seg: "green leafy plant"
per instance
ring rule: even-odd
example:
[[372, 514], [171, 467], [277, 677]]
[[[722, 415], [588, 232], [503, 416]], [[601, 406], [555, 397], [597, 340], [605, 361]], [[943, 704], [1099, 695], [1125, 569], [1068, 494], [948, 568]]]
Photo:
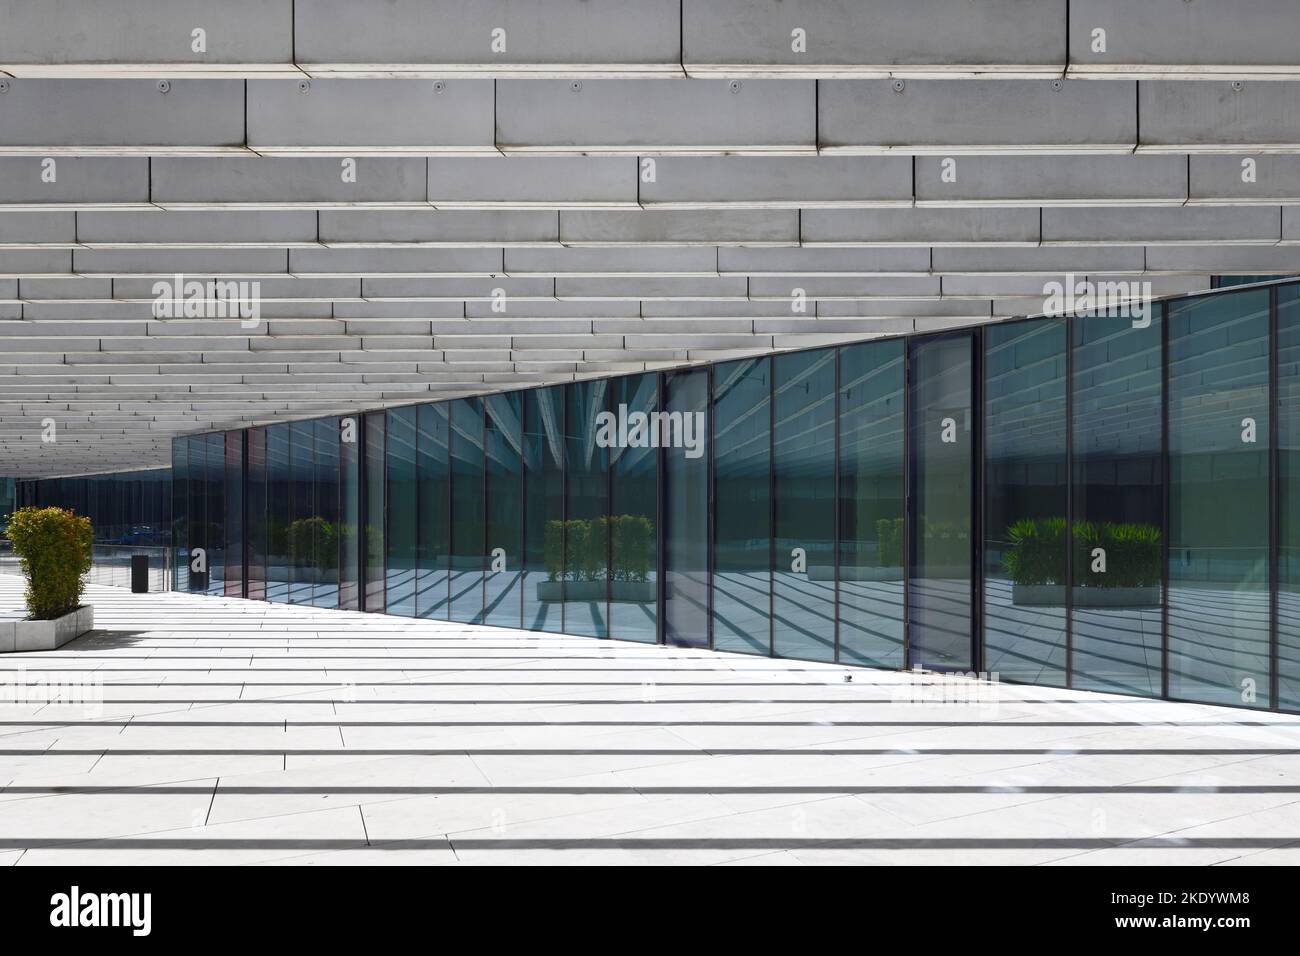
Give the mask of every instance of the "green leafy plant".
[[[1073, 559], [1076, 584], [1089, 587], [1148, 587], [1158, 585], [1162, 578], [1163, 548], [1161, 529], [1151, 524], [1077, 521], [1073, 529]], [[1003, 563], [1012, 582], [1024, 585], [1063, 585], [1066, 579], [1065, 518], [1022, 518], [1008, 529], [1009, 548], [1003, 557]], [[1098, 547], [1105, 551], [1106, 571], [1092, 571], [1093, 553]]]
[[27, 581], [26, 602], [30, 617], [35, 620], [51, 620], [67, 614], [79, 607], [84, 586], [82, 576], [90, 570], [93, 557], [93, 531], [90, 519], [56, 507], [41, 508], [27, 507], [16, 511], [10, 520], [8, 531], [15, 552], [21, 560], [21, 569]]
[[[653, 525], [647, 517], [636, 515], [620, 515], [609, 517], [548, 522], [545, 530], [543, 556], [548, 581], [591, 581], [614, 580], [644, 582], [648, 580], [653, 556]], [[612, 554], [613, 572], [608, 566]]]
[[312, 567], [324, 570], [330, 570], [336, 567], [339, 550], [339, 544], [336, 526], [320, 516], [295, 520], [288, 527], [287, 532], [290, 558], [293, 565], [300, 567]]

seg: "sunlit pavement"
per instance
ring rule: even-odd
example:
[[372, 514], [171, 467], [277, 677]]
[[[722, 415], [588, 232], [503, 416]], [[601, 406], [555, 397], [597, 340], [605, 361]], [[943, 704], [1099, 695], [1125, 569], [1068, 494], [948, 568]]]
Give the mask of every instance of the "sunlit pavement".
[[[1130, 864], [1300, 863], [1300, 718], [1042, 688], [1005, 685], [178, 594], [133, 595], [125, 590], [91, 586], [98, 630], [54, 652], [0, 655], [0, 864], [246, 863], [523, 863], [712, 864], [919, 863]], [[0, 574], [0, 612], [21, 605], [21, 580]], [[77, 701], [45, 703], [55, 685]]]

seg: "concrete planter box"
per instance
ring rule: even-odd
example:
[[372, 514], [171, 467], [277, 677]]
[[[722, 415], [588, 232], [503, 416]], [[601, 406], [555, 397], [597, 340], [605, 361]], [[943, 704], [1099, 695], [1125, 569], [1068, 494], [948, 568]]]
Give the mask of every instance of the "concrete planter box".
[[[599, 581], [563, 582], [549, 581], [537, 583], [537, 599], [545, 604], [566, 601], [581, 602], [586, 601], [597, 602], [606, 600], [607, 582]], [[650, 604], [657, 600], [654, 582], [639, 582], [615, 581], [610, 584], [608, 594], [610, 600], [615, 603]]]
[[[1130, 608], [1159, 607], [1161, 594], [1160, 586], [1110, 588], [1078, 587], [1073, 588], [1073, 603], [1076, 608]], [[1032, 585], [1012, 584], [1012, 603], [1018, 606], [1065, 606], [1065, 585]]]
[[8, 620], [0, 619], [0, 652], [17, 652], [51, 650], [60, 647], [94, 628], [93, 611], [92, 606], [84, 606], [54, 620], [36, 621], [26, 619]]

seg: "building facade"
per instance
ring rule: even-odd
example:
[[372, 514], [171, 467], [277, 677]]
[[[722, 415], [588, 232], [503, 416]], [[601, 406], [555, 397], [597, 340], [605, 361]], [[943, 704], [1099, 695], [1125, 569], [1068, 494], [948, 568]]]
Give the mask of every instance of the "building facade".
[[997, 673], [1001, 680], [1270, 709], [1300, 710], [1300, 282], [1288, 281], [1167, 300], [1139, 316], [1113, 314], [1031, 319], [901, 337], [182, 438], [173, 442], [172, 503], [177, 588], [226, 596], [858, 665]]

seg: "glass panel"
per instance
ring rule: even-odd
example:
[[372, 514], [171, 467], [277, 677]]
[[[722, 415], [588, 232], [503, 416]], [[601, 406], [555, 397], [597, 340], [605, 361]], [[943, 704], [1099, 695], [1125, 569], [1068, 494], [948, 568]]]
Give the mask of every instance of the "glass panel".
[[416, 475], [416, 410], [413, 406], [389, 410], [387, 422], [386, 469], [387, 493], [386, 574], [387, 614], [414, 617], [416, 612], [416, 544], [417, 540]]
[[206, 546], [208, 550], [209, 573], [206, 593], [213, 595], [224, 595], [225, 568], [224, 455], [225, 448], [224, 433], [214, 433], [206, 436], [205, 488]]
[[417, 471], [419, 524], [418, 541], [419, 550], [416, 605], [419, 617], [446, 620], [449, 614], [450, 518], [449, 404], [423, 404], [418, 411]]
[[765, 358], [723, 363], [714, 367], [713, 451], [714, 455], [715, 529], [712, 618], [714, 649], [769, 655], [771, 651], [771, 419], [771, 362]]
[[561, 575], [563, 568], [564, 448], [563, 433], [564, 411], [564, 386], [528, 390], [524, 395], [524, 555], [523, 619], [525, 628], [554, 632], [563, 631], [563, 597]]
[[[172, 487], [173, 509], [172, 531], [174, 576], [174, 591], [190, 591], [189, 571], [190, 563], [189, 541], [192, 531], [192, 518], [189, 483], [189, 438], [179, 438], [172, 441]], [[33, 487], [39, 486], [39, 482], [32, 482]]]
[[1063, 686], [1066, 682], [1066, 613], [1067, 559], [1066, 324], [1063, 318], [991, 325], [984, 331], [985, 500], [984, 669], [1014, 681]]
[[516, 628], [521, 627], [522, 595], [522, 457], [523, 396], [521, 392], [488, 396], [485, 400], [487, 415], [486, 451], [488, 571], [485, 584], [486, 594], [485, 623]]
[[293, 422], [290, 427], [291, 516], [288, 531], [288, 543], [292, 570], [289, 603], [312, 604], [315, 579], [312, 557], [315, 527], [314, 450], [313, 426], [311, 422]]
[[903, 388], [904, 380], [903, 343], [901, 339], [866, 343], [840, 348], [840, 473], [839, 660], [882, 667], [903, 667], [903, 554], [904, 492]]
[[356, 417], [341, 418], [338, 444], [340, 457], [339, 488], [340, 519], [339, 524], [340, 555], [339, 608], [357, 611], [360, 607], [361, 541], [361, 452], [360, 419]]
[[207, 592], [208, 587], [211, 557], [207, 542], [208, 532], [206, 488], [207, 484], [206, 465], [207, 436], [193, 436], [189, 442], [188, 457], [188, 512], [190, 516], [189, 538], [188, 542], [190, 571], [188, 578], [189, 591], [199, 593]]
[[834, 348], [776, 356], [773, 360], [775, 411], [773, 450], [775, 536], [775, 559], [773, 579], [773, 646], [776, 656], [832, 662], [835, 656], [835, 392], [836, 354]]
[[316, 501], [316, 523], [314, 548], [316, 579], [313, 602], [316, 607], [335, 608], [339, 607], [339, 443], [340, 427], [338, 418], [328, 418], [314, 421]]
[[[223, 434], [224, 452], [224, 488], [225, 496], [222, 513], [225, 517], [226, 539], [226, 569], [224, 595], [230, 597], [242, 597], [244, 584], [243, 496], [244, 492], [243, 467], [243, 431], [232, 431]], [[124, 522], [120, 526], [125, 528], [129, 525]], [[119, 521], [124, 517], [119, 511]]]
[[385, 585], [385, 489], [385, 441], [386, 414], [381, 411], [365, 415], [365, 441], [364, 472], [365, 477], [364, 558], [364, 610], [373, 613], [384, 613], [386, 604]]
[[248, 556], [248, 598], [254, 600], [266, 600], [267, 467], [266, 456], [266, 430], [261, 427], [248, 430], [248, 477], [247, 498], [248, 532], [247, 552]]
[[[1156, 306], [1144, 322], [1121, 316], [1081, 316], [1070, 320], [1072, 349], [1075, 559], [1072, 621], [1072, 686], [1083, 689], [1157, 696], [1161, 695], [1163, 534], [1162, 386], [1162, 309]], [[1105, 573], [1092, 573], [1091, 548], [1081, 547], [1090, 537], [1094, 540], [1129, 540], [1122, 568], [1109, 563]]]
[[465, 398], [451, 402], [452, 543], [451, 620], [479, 624], [483, 619], [485, 551], [484, 546], [484, 416], [482, 402], [477, 398]]
[[1169, 341], [1168, 427], [1169, 431], [1169, 692], [1172, 697], [1210, 702], [1265, 707], [1269, 704], [1269, 295], [1266, 289], [1168, 304]]
[[607, 637], [608, 551], [608, 450], [596, 442], [597, 416], [604, 411], [608, 382], [602, 380], [567, 385], [566, 416], [566, 454], [567, 464], [564, 592], [565, 596], [564, 627], [566, 633], [598, 637]]
[[279, 603], [287, 602], [289, 595], [289, 546], [288, 542], [289, 510], [289, 424], [274, 424], [266, 427], [268, 488], [267, 600]]
[[[663, 450], [664, 501], [664, 642], [672, 645], [705, 647], [709, 645], [708, 595], [708, 553], [709, 479], [707, 454], [692, 459], [681, 449]], [[709, 393], [709, 371], [703, 369], [687, 372], [670, 373], [665, 376], [664, 412], [669, 416], [707, 416]]]
[[610, 634], [616, 638], [654, 643], [657, 639], [657, 536], [658, 452], [650, 438], [650, 416], [658, 411], [658, 375], [646, 373], [612, 380], [610, 403], [619, 435], [611, 450], [611, 574]]
[[1300, 710], [1300, 286], [1290, 285], [1278, 289], [1277, 400], [1279, 443], [1279, 550], [1277, 610], [1279, 707], [1289, 710]]
[[974, 472], [974, 435], [972, 417], [972, 336], [963, 335], [915, 340], [911, 343], [910, 422], [911, 480], [913, 508], [909, 522], [909, 616], [910, 666], [923, 668], [970, 669], [972, 662], [972, 593], [971, 536]]

